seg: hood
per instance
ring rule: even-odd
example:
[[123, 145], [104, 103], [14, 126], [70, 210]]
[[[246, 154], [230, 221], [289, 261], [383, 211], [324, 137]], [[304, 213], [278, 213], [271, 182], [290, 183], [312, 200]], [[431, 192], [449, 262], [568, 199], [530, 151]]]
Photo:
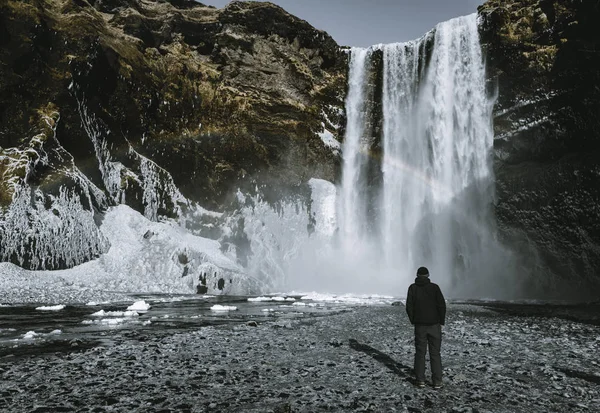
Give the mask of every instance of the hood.
[[429, 278], [424, 276], [417, 276], [415, 279], [415, 284], [418, 285], [426, 285], [430, 283], [431, 282]]

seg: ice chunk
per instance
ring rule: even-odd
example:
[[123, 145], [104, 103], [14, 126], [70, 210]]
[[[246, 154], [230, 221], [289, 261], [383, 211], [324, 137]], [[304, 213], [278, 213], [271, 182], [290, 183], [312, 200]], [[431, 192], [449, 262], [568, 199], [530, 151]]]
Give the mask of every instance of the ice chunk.
[[132, 317], [139, 316], [139, 313], [135, 311], [129, 310], [131, 311], [107, 311], [101, 310], [90, 315], [92, 316], [103, 317], [107, 316], [108, 317]]
[[32, 339], [39, 335], [39, 334], [34, 331], [29, 331], [23, 335], [23, 339]]
[[145, 300], [141, 300], [133, 303], [131, 306], [127, 307], [127, 310], [136, 311], [145, 311], [149, 310], [151, 306], [144, 301]]
[[54, 306], [41, 306], [36, 308], [36, 310], [43, 311], [57, 311], [61, 310], [65, 308], [65, 305], [56, 305]]
[[251, 302], [256, 302], [271, 301], [272, 299], [271, 297], [261, 296], [253, 298], [248, 298], [248, 301]]
[[214, 305], [211, 308], [212, 311], [233, 311], [237, 310], [237, 307], [233, 306]]
[[86, 320], [82, 321], [82, 324], [109, 325], [115, 325], [124, 323], [129, 321], [130, 323], [131, 318], [128, 318], [118, 317], [116, 318], [108, 318], [96, 320]]

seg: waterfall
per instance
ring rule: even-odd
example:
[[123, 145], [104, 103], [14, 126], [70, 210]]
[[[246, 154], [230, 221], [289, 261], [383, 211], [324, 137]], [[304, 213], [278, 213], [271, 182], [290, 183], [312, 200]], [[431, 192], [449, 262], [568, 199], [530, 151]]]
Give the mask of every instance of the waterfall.
[[485, 67], [478, 36], [476, 14], [443, 22], [418, 41], [350, 49], [345, 135], [342, 147], [341, 179], [337, 186], [325, 181], [312, 181], [310, 207], [287, 204], [276, 214], [259, 202], [244, 212], [243, 227], [252, 252], [248, 266], [252, 275], [269, 291], [285, 290], [404, 295], [419, 266], [427, 266], [434, 279], [449, 297], [514, 297], [510, 276], [517, 273], [512, 256], [497, 240], [493, 213], [494, 181], [491, 156], [493, 147], [492, 112], [494, 101], [486, 91]]
[[366, 156], [365, 134], [367, 121], [366, 103], [367, 99], [367, 68], [370, 50], [361, 48], [352, 48], [351, 52], [349, 72], [349, 87], [346, 100], [347, 126], [344, 143], [342, 148], [343, 156], [343, 167], [339, 206], [339, 234], [342, 244], [348, 250], [355, 248], [366, 232], [365, 218], [366, 210], [366, 184], [365, 180]]
[[428, 191], [427, 165], [428, 160], [429, 142], [420, 135], [421, 121], [416, 116], [418, 109], [418, 87], [423, 65], [424, 55], [421, 51], [425, 38], [418, 41], [392, 44], [383, 46], [383, 135], [382, 142], [384, 158], [382, 163], [383, 185], [380, 210], [382, 214], [381, 225], [382, 247], [386, 265], [390, 268], [404, 266], [406, 271], [416, 266], [413, 258], [414, 239], [413, 235], [417, 223], [422, 220], [425, 212], [423, 203]]
[[[494, 193], [491, 156], [493, 143], [492, 118], [493, 101], [486, 92], [485, 68], [478, 36], [476, 13], [438, 24], [433, 31], [417, 41], [375, 46], [368, 49], [352, 49], [347, 104], [347, 129], [342, 150], [343, 167], [338, 210], [342, 241], [357, 246], [359, 241], [376, 245], [380, 256], [372, 258], [381, 267], [370, 275], [375, 279], [395, 279], [404, 287], [412, 282], [417, 266], [426, 265], [439, 283], [459, 294], [481, 291], [482, 284], [494, 276], [506, 254], [495, 239], [494, 220], [491, 212]], [[370, 58], [374, 49], [383, 53], [381, 160], [381, 190], [367, 193], [364, 170], [369, 147], [365, 147], [365, 127], [369, 122], [365, 98]], [[377, 192], [377, 206], [368, 217], [365, 195]], [[368, 230], [367, 225], [377, 225], [376, 230]], [[364, 236], [368, 233], [376, 235], [370, 239]]]

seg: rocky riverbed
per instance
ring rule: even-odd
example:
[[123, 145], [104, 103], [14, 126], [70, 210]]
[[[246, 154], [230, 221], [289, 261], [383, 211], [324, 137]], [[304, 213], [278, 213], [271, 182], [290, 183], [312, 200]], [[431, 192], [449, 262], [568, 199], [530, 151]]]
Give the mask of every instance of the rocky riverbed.
[[502, 305], [451, 303], [443, 337], [444, 389], [415, 388], [411, 371], [413, 348], [412, 330], [402, 305], [345, 305], [315, 304], [310, 311], [283, 312], [283, 303], [256, 303], [218, 317], [199, 316], [196, 324], [175, 328], [156, 322], [160, 314], [149, 312], [139, 316], [139, 324], [153, 320], [142, 328], [105, 330], [93, 335], [23, 344], [23, 339], [0, 348], [0, 410], [11, 412], [45, 412], [50, 411], [111, 412], [270, 412], [361, 411], [384, 412], [600, 412], [600, 377], [597, 358], [600, 348], [600, 326], [543, 314], [524, 316], [514, 304], [507, 313]]

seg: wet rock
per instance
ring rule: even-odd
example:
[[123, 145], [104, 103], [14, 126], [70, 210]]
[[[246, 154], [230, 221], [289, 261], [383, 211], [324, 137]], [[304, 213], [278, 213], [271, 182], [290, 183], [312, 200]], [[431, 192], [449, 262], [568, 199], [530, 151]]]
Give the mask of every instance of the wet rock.
[[69, 345], [72, 347], [78, 347], [82, 345], [84, 343], [81, 340], [77, 339], [73, 339], [69, 341]]
[[343, 345], [343, 341], [342, 341], [338, 339], [334, 339], [329, 341], [329, 345], [330, 345], [334, 347], [339, 347]]
[[522, 290], [529, 290], [540, 295], [553, 290], [563, 299], [570, 295], [579, 299], [588, 292], [592, 298], [600, 287], [600, 249], [600, 213], [588, 211], [588, 205], [597, 205], [600, 200], [600, 178], [596, 161], [600, 146], [597, 138], [600, 119], [589, 112], [600, 106], [600, 91], [589, 86], [600, 82], [600, 54], [586, 52], [586, 45], [600, 45], [596, 23], [600, 17], [600, 10], [591, 2], [518, 1], [489, 0], [478, 8], [481, 39], [486, 52], [491, 85], [498, 85], [498, 96], [494, 112], [494, 157], [497, 195], [496, 214], [504, 241], [515, 250], [522, 252], [522, 266], [530, 269], [530, 274], [521, 274]]

